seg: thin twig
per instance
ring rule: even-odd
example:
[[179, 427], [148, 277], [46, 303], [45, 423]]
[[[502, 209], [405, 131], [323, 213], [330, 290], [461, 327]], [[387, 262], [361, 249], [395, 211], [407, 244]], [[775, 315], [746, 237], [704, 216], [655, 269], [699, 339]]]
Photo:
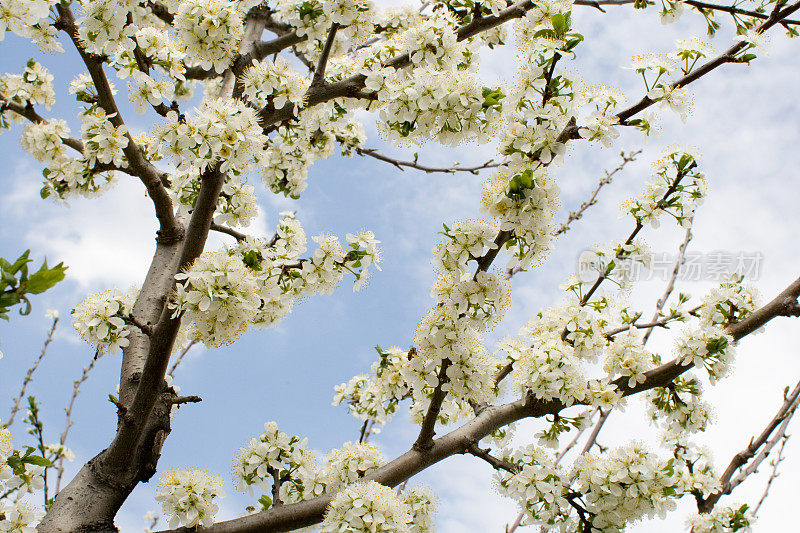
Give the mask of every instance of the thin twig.
[[[659, 204], [670, 197], [676, 190], [682, 179], [692, 170], [697, 166], [694, 161], [684, 169], [678, 171], [675, 178], [663, 195]], [[581, 299], [579, 305], [582, 306], [586, 304], [605, 279], [610, 272], [610, 268], [601, 274], [592, 286]], [[620, 248], [615, 257], [614, 261], [618, 261], [622, 256], [624, 252], [624, 247], [631, 244], [635, 238], [644, 226], [640, 220], [638, 220], [634, 229]]]
[[[756, 472], [761, 463], [766, 459], [772, 449], [784, 436], [789, 423], [797, 408], [800, 395], [800, 380], [790, 394], [784, 397], [784, 401], [772, 419], [757, 438], [751, 439], [750, 443], [741, 451], [734, 456], [720, 478], [721, 491], [698, 500], [698, 510], [703, 513], [709, 512], [723, 495], [730, 494], [733, 489], [740, 484], [749, 476]], [[744, 466], [753, 459], [747, 467]]]
[[390, 164], [401, 170], [405, 167], [416, 169], [428, 173], [445, 173], [468, 172], [476, 175], [481, 170], [498, 167], [503, 164], [490, 159], [486, 162], [479, 165], [468, 167], [463, 167], [457, 164], [457, 163], [449, 167], [435, 167], [419, 164], [415, 158], [413, 161], [402, 160], [390, 157], [380, 153], [375, 149], [367, 149], [357, 148], [356, 153], [363, 156], [368, 156]]
[[[683, 3], [697, 8], [702, 12], [702, 10], [719, 11], [739, 15], [744, 15], [763, 20], [767, 19], [769, 15], [750, 10], [743, 9], [733, 6], [729, 6], [704, 2], [693, 0], [684, 0]], [[636, 0], [575, 0], [574, 5], [580, 5], [594, 7], [605, 13], [601, 6], [620, 6], [633, 4]], [[789, 25], [800, 25], [800, 20], [786, 19], [782, 22]]]
[[181, 351], [180, 353], [169, 370], [167, 374], [168, 376], [173, 377], [175, 371], [182, 361], [184, 357], [187, 353], [198, 341], [193, 338]]
[[657, 319], [649, 323], [645, 323], [641, 324], [634, 322], [630, 324], [612, 329], [604, 333], [605, 337], [610, 340], [620, 333], [634, 329], [647, 329], [648, 333], [654, 329], [660, 327], [666, 328], [667, 324], [672, 321], [677, 319], [678, 316], [674, 316], [670, 315], [661, 319]]
[[[631, 154], [620, 153], [622, 161], [616, 168], [610, 171], [604, 170], [605, 176], [600, 179], [595, 189], [589, 199], [583, 202], [577, 210], [570, 213], [566, 221], [561, 224], [557, 230], [553, 233], [553, 237], [557, 237], [567, 232], [570, 228], [572, 223], [581, 219], [586, 210], [597, 203], [597, 197], [602, 188], [611, 183], [614, 175], [623, 170], [628, 163], [635, 161], [637, 156], [643, 152], [642, 148], [630, 153]], [[524, 271], [520, 266], [506, 270], [506, 278], [509, 279], [518, 273]]]
[[581, 452], [581, 454], [587, 454], [596, 443], [599, 433], [613, 409], [610, 408], [606, 411], [600, 409], [600, 416], [597, 422], [594, 427], [592, 432], [586, 442], [584, 447]]
[[599, 181], [597, 186], [588, 200], [582, 203], [578, 210], [570, 214], [565, 222], [561, 224], [558, 230], [553, 233], [553, 236], [556, 237], [564, 233], [570, 229], [571, 223], [582, 218], [582, 216], [587, 209], [597, 203], [596, 199], [601, 189], [612, 182], [614, 175], [623, 170], [627, 164], [636, 160], [636, 157], [642, 153], [643, 149], [639, 149], [626, 155], [624, 151], [619, 154], [623, 161], [612, 171], [605, 171], [605, 176]]
[[491, 465], [495, 470], [503, 470], [510, 473], [515, 474], [520, 472], [520, 467], [517, 465], [503, 460], [496, 457], [491, 454], [489, 449], [482, 449], [476, 444], [474, 443], [469, 446], [465, 452], [482, 459]]
[[28, 384], [32, 381], [32, 377], [46, 353], [47, 348], [52, 341], [57, 325], [59, 321], [59, 317], [55, 316], [47, 337], [42, 348], [41, 352], [31, 367], [28, 368], [20, 390], [16, 397], [14, 399], [10, 415], [5, 425], [8, 429], [13, 424], [16, 413], [20, 410], [19, 405], [22, 399], [25, 395]]
[[[79, 393], [81, 385], [87, 380], [90, 373], [101, 354], [98, 348], [88, 366], [84, 367], [81, 376], [73, 383], [73, 391], [68, 405], [65, 409], [65, 425], [59, 439], [59, 443], [62, 448], [65, 446], [70, 429], [73, 424], [71, 419], [73, 407]], [[56, 467], [57, 475], [55, 490], [56, 495], [60, 490], [61, 480], [64, 472], [63, 463], [64, 459], [63, 454], [58, 460]]]
[[753, 511], [753, 516], [757, 517], [759, 511], [768, 494], [772, 484], [779, 475], [778, 470], [780, 463], [784, 461], [783, 452], [786, 443], [791, 436], [787, 434], [784, 434], [777, 452], [776, 458], [770, 463], [772, 467], [772, 471], [766, 485], [761, 497]]
[[[693, 237], [692, 233], [692, 229], [694, 218], [694, 212], [688, 219], [688, 225], [685, 232], [684, 240], [679, 247], [678, 252], [668, 284], [664, 292], [657, 302], [655, 311], [651, 323], [657, 320], [667, 301], [674, 290], [674, 286], [681, 268], [684, 264], [687, 247]], [[654, 329], [649, 329], [643, 337], [643, 345], [647, 342]]]
[[231, 228], [227, 226], [222, 225], [215, 223], [211, 223], [210, 230], [230, 235], [240, 242], [245, 240], [247, 237], [247, 235]]

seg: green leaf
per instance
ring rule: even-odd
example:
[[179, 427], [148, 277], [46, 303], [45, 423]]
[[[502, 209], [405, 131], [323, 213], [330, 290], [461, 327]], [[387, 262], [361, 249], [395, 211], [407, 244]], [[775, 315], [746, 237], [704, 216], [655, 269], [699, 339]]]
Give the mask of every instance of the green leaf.
[[568, 32], [569, 28], [569, 21], [568, 17], [563, 14], [557, 13], [550, 16], [551, 23], [555, 32], [558, 36], [562, 36]]
[[39, 294], [47, 290], [64, 279], [66, 267], [63, 266], [63, 262], [52, 268], [48, 268], [46, 259], [38, 271], [31, 276], [27, 281], [25, 285], [25, 291], [32, 294]]
[[38, 456], [29, 456], [24, 459], [24, 462], [32, 464], [39, 466], [46, 467], [52, 466], [52, 462], [44, 457]]
[[22, 267], [24, 265], [32, 261], [29, 257], [30, 250], [26, 250], [14, 263], [7, 268], [3, 269], [15, 275]]
[[269, 496], [265, 495], [263, 495], [259, 498], [258, 502], [261, 504], [263, 509], [269, 509], [272, 505], [272, 500]]
[[556, 32], [550, 29], [543, 29], [538, 31], [534, 34], [534, 38], [545, 37], [543, 38], [552, 39], [558, 38]]

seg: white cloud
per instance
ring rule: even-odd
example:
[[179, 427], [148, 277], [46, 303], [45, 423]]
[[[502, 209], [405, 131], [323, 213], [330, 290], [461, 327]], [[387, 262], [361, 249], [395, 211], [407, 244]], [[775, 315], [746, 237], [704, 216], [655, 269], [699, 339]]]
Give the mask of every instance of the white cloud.
[[46, 254], [51, 263], [62, 261], [69, 267], [68, 279], [75, 281], [84, 288], [101, 284], [123, 287], [141, 283], [155, 248], [156, 225], [151, 204], [142, 185], [129, 176], [122, 176], [114, 187], [105, 194], [102, 200], [77, 198], [69, 201], [68, 205], [44, 201], [39, 197], [40, 180], [26, 162], [17, 168], [16, 175], [20, 177], [15, 183], [10, 194], [0, 199], [0, 204], [8, 215], [24, 221], [19, 239], [37, 255]]

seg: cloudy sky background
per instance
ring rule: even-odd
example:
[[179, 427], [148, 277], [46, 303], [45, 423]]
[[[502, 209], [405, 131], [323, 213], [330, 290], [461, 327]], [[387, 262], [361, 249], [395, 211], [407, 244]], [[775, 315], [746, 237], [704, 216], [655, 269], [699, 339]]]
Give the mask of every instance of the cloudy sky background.
[[[268, 330], [247, 332], [235, 346], [212, 350], [194, 348], [175, 375], [183, 393], [201, 395], [203, 403], [181, 408], [163, 451], [160, 468], [201, 466], [225, 477], [227, 496], [217, 519], [235, 518], [251, 500], [236, 492], [230, 482], [230, 465], [237, 448], [262, 431], [263, 423], [274, 419], [282, 430], [305, 437], [320, 454], [358, 437], [359, 423], [341, 407], [330, 407], [333, 386], [369, 369], [376, 344], [410, 346], [415, 325], [432, 304], [427, 292], [435, 276], [429, 258], [442, 224], [477, 216], [481, 185], [487, 175], [435, 175], [399, 170], [373, 160], [333, 158], [313, 166], [307, 190], [298, 202], [275, 197], [257, 185], [264, 213], [247, 232], [270, 235], [280, 210], [295, 209], [309, 236], [328, 230], [340, 236], [367, 227], [383, 242], [384, 267], [363, 291], [354, 294], [346, 280], [334, 294], [305, 300], [280, 324]], [[600, 201], [558, 244], [542, 266], [513, 278], [513, 308], [486, 340], [491, 351], [497, 339], [514, 333], [533, 314], [564, 299], [558, 286], [574, 268], [579, 252], [596, 243], [624, 239], [633, 227], [630, 218], [620, 218], [619, 204], [642, 190], [650, 175], [650, 164], [667, 144], [695, 145], [703, 155], [700, 166], [710, 180], [711, 194], [696, 216], [690, 251], [705, 253], [716, 251], [762, 253], [761, 273], [754, 281], [766, 302], [800, 274], [796, 256], [798, 183], [794, 158], [800, 133], [800, 109], [793, 95], [800, 84], [796, 42], [773, 30], [769, 56], [746, 65], [727, 65], [691, 85], [696, 108], [685, 125], [667, 110], [661, 111], [661, 136], [646, 143], [635, 131], [625, 131], [613, 149], [573, 142], [566, 164], [553, 172], [562, 190], [562, 219], [588, 197], [605, 170], [617, 167], [619, 150], [645, 149], [643, 154], [602, 191]], [[68, 206], [40, 200], [41, 167], [19, 149], [17, 128], [0, 136], [3, 168], [0, 172], [0, 256], [12, 259], [29, 247], [35, 260], [63, 261], [70, 267], [67, 280], [35, 300], [32, 316], [0, 324], [3, 358], [0, 364], [1, 417], [4, 421], [26, 368], [40, 352], [49, 324], [45, 309], [59, 309], [62, 318], [56, 337], [29, 390], [42, 402], [46, 436], [54, 443], [64, 426], [63, 408], [71, 394], [72, 384], [94, 353], [69, 326], [69, 312], [86, 294], [114, 287], [127, 288], [142, 282], [154, 248], [155, 221], [143, 186], [126, 175], [101, 199], [71, 201]], [[716, 408], [716, 423], [699, 440], [712, 447], [719, 471], [763, 428], [780, 404], [783, 388], [797, 382], [800, 322], [776, 318], [763, 333], [741, 341], [734, 374], [706, 392]], [[575, 60], [563, 64], [591, 84], [603, 83], [621, 88], [633, 104], [644, 93], [639, 78], [625, 67], [634, 53], [671, 51], [673, 40], [706, 33], [701, 16], [689, 12], [677, 24], [662, 27], [655, 10], [635, 11], [629, 6], [600, 11], [576, 6], [573, 26], [587, 37]], [[491, 485], [492, 470], [480, 460], [462, 456], [449, 459], [411, 480], [429, 483], [441, 501], [436, 521], [440, 532], [499, 532], [516, 517], [515, 504], [499, 497]], [[119, 381], [118, 355], [101, 357], [77, 401], [69, 444], [77, 456], [66, 477], [111, 441], [116, 421], [115, 408], [106, 399]], [[789, 512], [797, 502], [795, 480], [800, 473], [800, 443], [790, 438], [780, 472], [754, 531], [780, 531], [792, 522]], [[494, 156], [494, 146], [465, 145], [451, 151], [429, 143], [417, 150], [389, 147], [367, 121], [368, 145], [407, 159], [415, 151], [428, 164], [479, 163]], [[647, 424], [639, 401], [631, 400], [625, 414], [613, 413], [599, 439], [605, 447], [636, 439], [656, 443], [658, 436]], [[43, 116], [65, 118], [77, 132], [76, 108], [66, 93], [67, 84], [81, 68], [74, 50], [40, 59], [56, 75], [57, 105]], [[140, 531], [145, 511], [161, 511], [153, 499], [156, 479], [137, 488], [118, 516], [117, 523], [124, 532]], [[403, 411], [373, 440], [389, 459], [407, 450], [418, 432]], [[2, 71], [20, 72], [29, 57], [42, 58], [37, 51], [8, 33], [0, 49]], [[514, 49], [486, 55], [480, 71], [488, 83], [509, 79], [514, 70]], [[653, 251], [675, 253], [684, 231], [666, 220], [660, 229], [643, 232]], [[657, 279], [639, 284], [629, 298], [648, 318], [666, 280]], [[721, 502], [757, 503], [769, 470], [768, 465]], [[686, 499], [669, 519], [638, 523], [631, 531], [678, 531], [693, 502]], [[648, 347], [669, 359], [675, 331], [655, 333]], [[154, 117], [135, 114], [119, 97], [129, 129], [142, 131]], [[714, 281], [681, 280], [676, 288], [701, 298]], [[731, 32], [721, 31], [712, 42], [720, 52], [731, 44]], [[18, 446], [26, 442], [20, 417], [11, 428]], [[540, 423], [520, 425], [521, 439], [541, 428]], [[215, 236], [207, 248], [216, 248], [230, 238]]]

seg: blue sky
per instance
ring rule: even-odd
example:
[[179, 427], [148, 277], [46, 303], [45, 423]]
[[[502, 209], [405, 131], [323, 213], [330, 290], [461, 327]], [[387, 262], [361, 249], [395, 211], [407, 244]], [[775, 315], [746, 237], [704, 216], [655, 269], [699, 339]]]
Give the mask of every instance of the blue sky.
[[[334, 159], [318, 162], [311, 170], [308, 188], [298, 202], [271, 195], [255, 180], [264, 214], [248, 232], [269, 234], [281, 209], [294, 209], [310, 236], [328, 230], [340, 236], [366, 227], [382, 241], [385, 262], [366, 288], [354, 294], [347, 279], [332, 296], [318, 296], [300, 303], [282, 323], [268, 330], [247, 332], [234, 346], [211, 350], [194, 348], [175, 376], [184, 393], [201, 395], [203, 403], [181, 407], [163, 451], [160, 468], [201, 466], [226, 478], [228, 495], [217, 518], [233, 518], [250, 502], [230, 485], [230, 465], [236, 450], [274, 419], [282, 430], [305, 437], [320, 454], [358, 437], [359, 423], [342, 408], [330, 406], [334, 386], [369, 368], [376, 344], [409, 347], [416, 323], [432, 305], [427, 292], [434, 277], [429, 255], [443, 223], [476, 216], [482, 182], [488, 175], [430, 175], [397, 169], [370, 159]], [[795, 252], [799, 189], [793, 157], [800, 134], [800, 106], [791, 95], [800, 82], [796, 45], [774, 31], [770, 56], [746, 65], [727, 65], [689, 87], [695, 95], [695, 110], [685, 125], [667, 110], [661, 111], [661, 136], [645, 144], [638, 134], [625, 131], [613, 149], [573, 143], [566, 165], [553, 173], [562, 191], [562, 219], [591, 193], [604, 169], [616, 167], [619, 150], [645, 149], [602, 193], [601, 201], [558, 244], [543, 266], [514, 278], [512, 310], [486, 340], [490, 351], [498, 338], [515, 333], [528, 317], [563, 298], [558, 286], [573, 269], [579, 252], [595, 243], [622, 238], [630, 231], [630, 219], [620, 219], [620, 202], [640, 192], [649, 176], [649, 165], [667, 144], [695, 145], [704, 156], [700, 165], [710, 181], [711, 195], [698, 212], [691, 251], [761, 252], [763, 269], [755, 283], [766, 301], [800, 274]], [[29, 391], [42, 401], [46, 432], [54, 442], [63, 427], [63, 409], [76, 378], [94, 353], [69, 326], [69, 312], [87, 293], [141, 283], [154, 247], [155, 222], [143, 186], [125, 175], [100, 199], [71, 201], [68, 207], [39, 199], [41, 178], [39, 165], [19, 149], [17, 128], [0, 136], [3, 168], [0, 172], [0, 256], [11, 258], [31, 247], [33, 258], [69, 264], [67, 280], [34, 300], [32, 316], [0, 324], [0, 340], [5, 357], [0, 361], [0, 416], [4, 421], [25, 369], [39, 352], [49, 324], [44, 310], [58, 308], [63, 321]], [[763, 334], [744, 339], [738, 351], [737, 371], [707, 393], [717, 406], [717, 422], [705, 436], [721, 469], [767, 421], [780, 403], [780, 392], [800, 376], [798, 323], [779, 318]], [[575, 60], [565, 66], [588, 82], [621, 87], [633, 104], [643, 92], [634, 72], [622, 69], [636, 53], [671, 50], [674, 39], [704, 34], [703, 17], [687, 13], [678, 24], [662, 27], [655, 12], [610, 7], [605, 15], [589, 7], [575, 7], [574, 26], [587, 37]], [[439, 531], [501, 531], [517, 512], [490, 487], [490, 467], [472, 458], [456, 457], [417, 477], [431, 486], [440, 498]], [[69, 445], [77, 454], [73, 470], [99, 451], [111, 440], [116, 422], [115, 409], [106, 399], [118, 383], [120, 356], [103, 356], [85, 386], [76, 406]], [[784, 511], [797, 497], [791, 481], [800, 475], [800, 445], [792, 438], [786, 448], [787, 456], [755, 531], [775, 531], [786, 525]], [[465, 145], [451, 151], [431, 143], [410, 150], [387, 146], [367, 119], [368, 145], [408, 159], [415, 150], [430, 164], [479, 163], [494, 156], [492, 146]], [[77, 132], [76, 108], [66, 93], [66, 85], [80, 69], [76, 53], [67, 47], [67, 53], [40, 59], [56, 75], [57, 105], [44, 116], [65, 118]], [[637, 402], [632, 402], [626, 413], [613, 415], [600, 440], [607, 446], [641, 437], [655, 442]], [[152, 482], [138, 487], [117, 518], [123, 531], [138, 531], [146, 510], [158, 511]], [[389, 459], [405, 451], [417, 433], [403, 411], [374, 440]], [[8, 33], [0, 49], [2, 71], [19, 73], [29, 57], [41, 58], [39, 52]], [[484, 58], [481, 73], [488, 82], [511, 77], [514, 53], [511, 49]], [[667, 223], [644, 236], [655, 251], [673, 252], [682, 239], [682, 230]], [[648, 315], [664, 284], [656, 280], [639, 285], [629, 298]], [[754, 503], [761, 494], [764, 473], [738, 488], [731, 501]], [[674, 517], [635, 526], [631, 531], [674, 531], [681, 526], [685, 504]], [[152, 115], [138, 116], [119, 98], [130, 129], [144, 129]], [[672, 335], [656, 334], [650, 347], [669, 357]], [[686, 282], [678, 288], [701, 297], [711, 282]], [[722, 32], [712, 42], [719, 52], [730, 45], [730, 33]], [[19, 420], [11, 429], [18, 445], [25, 441]], [[532, 435], [537, 424], [523, 424], [519, 433]], [[228, 237], [214, 237], [208, 248], [218, 247]]]

